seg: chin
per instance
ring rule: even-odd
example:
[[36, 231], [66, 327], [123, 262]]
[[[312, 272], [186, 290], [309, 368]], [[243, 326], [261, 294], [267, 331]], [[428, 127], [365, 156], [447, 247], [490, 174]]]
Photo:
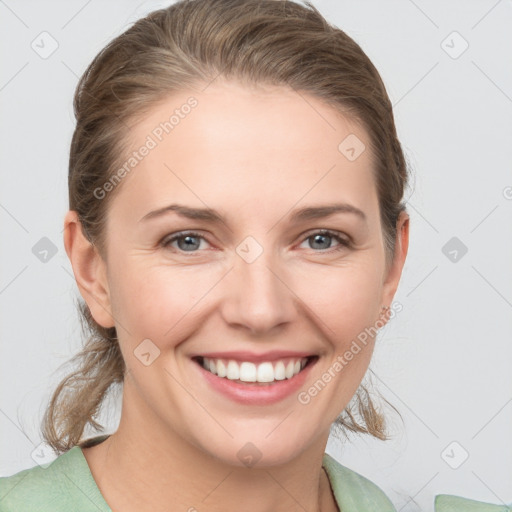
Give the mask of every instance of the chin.
[[276, 432], [268, 435], [268, 429], [260, 435], [254, 435], [254, 429], [241, 429], [246, 432], [251, 432], [251, 435], [241, 435], [227, 441], [219, 442], [212, 446], [216, 441], [212, 438], [212, 444], [206, 446], [202, 442], [201, 449], [210, 454], [213, 458], [222, 463], [228, 465], [243, 468], [261, 468], [277, 466], [285, 464], [299, 456], [306, 448], [305, 444], [298, 439], [290, 436], [285, 428], [280, 434]]

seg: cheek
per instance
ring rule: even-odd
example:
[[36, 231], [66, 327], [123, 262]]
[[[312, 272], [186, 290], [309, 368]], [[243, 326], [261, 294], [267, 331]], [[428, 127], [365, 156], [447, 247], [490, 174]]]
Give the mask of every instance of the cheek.
[[164, 342], [167, 349], [187, 336], [192, 325], [197, 326], [197, 318], [201, 311], [202, 301], [218, 280], [220, 276], [206, 268], [202, 274], [191, 267], [172, 268], [161, 265], [149, 267], [141, 265], [132, 265], [129, 270], [127, 264], [122, 271], [121, 267], [117, 274], [112, 276], [112, 308], [116, 319], [130, 334], [124, 332], [123, 336], [133, 337], [132, 343], [138, 343], [144, 338], [152, 339], [161, 349]]
[[380, 306], [379, 301], [380, 283], [377, 265], [370, 262], [366, 264], [360, 262], [356, 264], [348, 264], [341, 266], [320, 267], [303, 272], [293, 278], [293, 289], [297, 290], [297, 294], [312, 313], [312, 318], [316, 318], [316, 323], [321, 326], [326, 337], [342, 349], [351, 339], [356, 337], [366, 328], [374, 325]]

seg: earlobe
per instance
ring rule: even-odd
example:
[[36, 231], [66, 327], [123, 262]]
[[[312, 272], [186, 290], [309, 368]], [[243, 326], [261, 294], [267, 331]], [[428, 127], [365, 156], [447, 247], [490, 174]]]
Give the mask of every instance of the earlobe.
[[80, 292], [87, 304], [95, 321], [102, 326], [106, 328], [115, 326], [111, 312], [110, 294], [106, 274], [106, 264], [95, 246], [84, 236], [77, 211], [69, 210], [65, 216], [63, 237], [65, 249], [72, 266], [76, 282]]

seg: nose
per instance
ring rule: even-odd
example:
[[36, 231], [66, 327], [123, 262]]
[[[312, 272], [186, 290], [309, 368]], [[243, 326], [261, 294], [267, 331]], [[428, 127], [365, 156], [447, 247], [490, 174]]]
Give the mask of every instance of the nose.
[[282, 265], [277, 263], [269, 250], [264, 252], [254, 261], [248, 262], [236, 254], [233, 268], [224, 281], [224, 292], [221, 310], [224, 320], [232, 327], [243, 328], [253, 335], [267, 335], [274, 329], [292, 321], [297, 313], [297, 296], [293, 293]]

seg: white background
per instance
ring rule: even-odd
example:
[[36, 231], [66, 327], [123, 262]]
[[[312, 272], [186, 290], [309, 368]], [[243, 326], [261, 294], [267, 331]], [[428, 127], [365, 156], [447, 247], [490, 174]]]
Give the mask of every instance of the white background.
[[[343, 464], [370, 478], [386, 492], [399, 511], [432, 511], [435, 494], [448, 493], [497, 504], [512, 503], [512, 171], [512, 5], [510, 0], [451, 1], [401, 0], [313, 0], [325, 17], [357, 41], [380, 71], [394, 105], [397, 128], [413, 174], [407, 205], [411, 218], [410, 250], [396, 298], [405, 308], [381, 332], [372, 363], [377, 389], [400, 410], [405, 424], [388, 409], [393, 440], [384, 442], [361, 436], [343, 445], [331, 438], [327, 450]], [[0, 1], [0, 88], [2, 149], [0, 153], [0, 327], [0, 475], [4, 476], [35, 465], [31, 455], [41, 441], [39, 424], [52, 389], [69, 368], [58, 368], [81, 347], [80, 330], [74, 300], [78, 293], [62, 241], [63, 216], [67, 210], [67, 162], [74, 123], [71, 100], [79, 76], [102, 47], [135, 20], [168, 2], [112, 1], [17, 1]], [[46, 59], [41, 58], [30, 46], [45, 30], [58, 42], [58, 48]], [[58, 252], [44, 264], [31, 250], [43, 236], [54, 242]], [[454, 236], [469, 249], [454, 263], [441, 249]], [[105, 431], [114, 432], [118, 421], [113, 413]], [[451, 467], [459, 464], [466, 451], [469, 456], [456, 470]]]

